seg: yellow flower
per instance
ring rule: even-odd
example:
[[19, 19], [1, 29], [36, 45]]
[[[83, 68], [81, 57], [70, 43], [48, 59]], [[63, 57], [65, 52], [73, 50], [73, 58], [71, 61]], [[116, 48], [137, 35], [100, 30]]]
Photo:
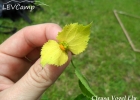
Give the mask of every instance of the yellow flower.
[[58, 42], [54, 41], [55, 40], [50, 40], [43, 45], [41, 53], [41, 64], [43, 67], [47, 64], [56, 65], [56, 66], [60, 66], [66, 63], [68, 59], [68, 55], [67, 52], [69, 51], [76, 55], [77, 54], [81, 53], [82, 52], [86, 49], [88, 43], [90, 32], [91, 24], [84, 26], [80, 24], [76, 23], [72, 23], [74, 24], [67, 25], [63, 28], [61, 32], [59, 32], [57, 38]]

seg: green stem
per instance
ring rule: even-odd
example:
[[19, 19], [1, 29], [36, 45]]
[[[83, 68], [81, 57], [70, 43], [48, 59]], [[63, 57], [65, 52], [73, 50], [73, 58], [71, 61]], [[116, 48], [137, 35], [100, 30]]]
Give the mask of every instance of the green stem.
[[74, 68], [76, 68], [74, 64], [72, 59], [71, 58], [71, 63]]
[[[84, 86], [84, 91], [86, 91], [85, 93], [86, 93], [87, 96], [89, 97], [89, 94], [92, 94], [92, 96], [94, 96], [95, 97], [96, 96], [92, 90], [86, 78], [85, 78], [77, 67], [74, 65], [73, 60], [71, 60], [71, 63], [75, 70], [75, 73], [80, 82], [82, 83], [83, 86], [82, 87]], [[81, 88], [79, 85], [80, 89], [81, 89], [81, 91], [83, 91], [83, 88]], [[88, 93], [88, 95], [87, 94]], [[88, 92], [87, 92], [88, 91]]]

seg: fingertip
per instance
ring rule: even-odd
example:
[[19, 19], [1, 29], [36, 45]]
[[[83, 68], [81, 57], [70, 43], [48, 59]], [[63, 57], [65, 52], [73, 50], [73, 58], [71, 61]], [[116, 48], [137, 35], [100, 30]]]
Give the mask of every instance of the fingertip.
[[49, 40], [58, 40], [56, 38], [58, 34], [58, 31], [59, 33], [62, 29], [58, 24], [52, 23], [48, 23], [50, 24], [49, 27], [46, 28], [46, 36], [48, 39]]

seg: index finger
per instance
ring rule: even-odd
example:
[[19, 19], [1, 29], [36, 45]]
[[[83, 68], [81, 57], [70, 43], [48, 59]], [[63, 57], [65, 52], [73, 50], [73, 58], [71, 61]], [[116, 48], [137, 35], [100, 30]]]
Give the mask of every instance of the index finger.
[[49, 23], [47, 24], [42, 24], [30, 26], [24, 28], [19, 31], [13, 35], [0, 45], [0, 52], [16, 57], [24, 57], [34, 49], [37, 47], [40, 47], [46, 42], [50, 39], [56, 40], [56, 37], [59, 31], [61, 31], [60, 25], [59, 27], [57, 24]]

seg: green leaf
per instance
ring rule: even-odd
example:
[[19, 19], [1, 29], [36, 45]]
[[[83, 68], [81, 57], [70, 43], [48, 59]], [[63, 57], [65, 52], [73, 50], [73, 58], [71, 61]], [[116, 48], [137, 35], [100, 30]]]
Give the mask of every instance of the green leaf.
[[74, 100], [92, 100], [88, 98], [82, 94], [78, 95]]
[[74, 23], [75, 24], [66, 25], [61, 32], [60, 31], [57, 37], [57, 39], [60, 43], [63, 42], [64, 42], [68, 44], [68, 48], [70, 52], [71, 51], [73, 54], [78, 54], [82, 52], [86, 49], [88, 43], [90, 32], [91, 24], [84, 26], [82, 24]]
[[79, 86], [83, 94], [89, 98], [92, 98], [93, 94], [89, 92], [85, 86], [84, 86], [80, 80], [79, 81]]
[[68, 57], [67, 53], [60, 49], [59, 45], [56, 41], [52, 40], [50, 40], [44, 44], [41, 51], [41, 64], [43, 67], [47, 64], [49, 64], [59, 66], [63, 65], [68, 59]]
[[90, 86], [88, 82], [84, 76], [82, 74], [78, 68], [76, 67], [75, 66], [72, 60], [71, 62], [75, 69], [75, 73], [78, 78], [80, 82], [79, 81], [79, 86], [84, 95], [90, 98], [92, 98], [92, 96], [96, 96], [95, 95]]

